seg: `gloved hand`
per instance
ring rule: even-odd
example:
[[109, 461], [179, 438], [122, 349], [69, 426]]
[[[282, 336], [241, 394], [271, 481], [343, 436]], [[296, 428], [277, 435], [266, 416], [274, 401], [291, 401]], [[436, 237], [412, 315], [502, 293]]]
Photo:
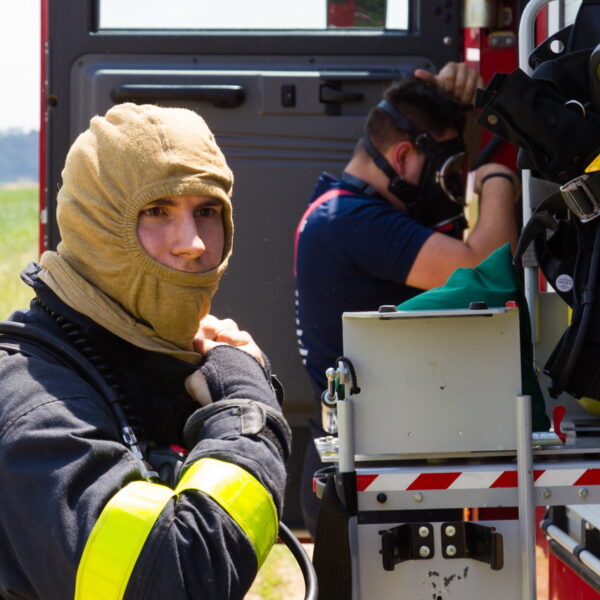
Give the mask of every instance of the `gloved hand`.
[[225, 343], [218, 343], [205, 356], [204, 360], [199, 369], [187, 378], [185, 382], [186, 390], [201, 406], [206, 406], [214, 402], [226, 399], [239, 398], [260, 401], [280, 411], [283, 398], [281, 386], [271, 374], [268, 358], [264, 357], [265, 366], [258, 362], [253, 356], [239, 348]]
[[[247, 353], [254, 358], [264, 367], [268, 367], [266, 357], [247, 331], [240, 330], [236, 322], [231, 319], [219, 319], [212, 315], [207, 315], [201, 322], [193, 342], [194, 350], [200, 354], [205, 355], [211, 350], [220, 345], [231, 345]], [[205, 375], [201, 370], [197, 370], [185, 380], [185, 388], [192, 398], [202, 406], [206, 406], [213, 401]]]

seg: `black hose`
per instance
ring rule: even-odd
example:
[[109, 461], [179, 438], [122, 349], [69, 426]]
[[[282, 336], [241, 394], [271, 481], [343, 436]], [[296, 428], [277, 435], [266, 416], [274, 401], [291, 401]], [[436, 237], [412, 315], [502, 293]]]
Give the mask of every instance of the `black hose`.
[[299, 540], [296, 537], [284, 523], [280, 522], [279, 527], [279, 535], [281, 539], [286, 545], [296, 560], [303, 574], [305, 585], [305, 600], [317, 600], [318, 596], [318, 585], [316, 572], [312, 563]]
[[470, 168], [471, 170], [475, 170], [484, 164], [490, 161], [491, 157], [500, 147], [504, 140], [497, 135], [493, 135], [484, 148], [480, 150], [479, 154], [475, 158]]
[[350, 372], [351, 376], [351, 382], [350, 395], [356, 395], [360, 393], [361, 389], [358, 387], [357, 382], [356, 372], [352, 363], [349, 359], [343, 356], [339, 356], [335, 361], [336, 367], [339, 362], [341, 362], [346, 365]]

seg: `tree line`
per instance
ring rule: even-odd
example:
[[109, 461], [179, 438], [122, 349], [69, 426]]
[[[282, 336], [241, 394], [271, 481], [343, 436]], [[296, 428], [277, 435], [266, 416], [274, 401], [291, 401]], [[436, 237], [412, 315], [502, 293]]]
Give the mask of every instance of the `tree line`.
[[39, 150], [39, 132], [35, 130], [24, 132], [20, 130], [0, 131], [0, 184], [19, 182], [38, 182]]

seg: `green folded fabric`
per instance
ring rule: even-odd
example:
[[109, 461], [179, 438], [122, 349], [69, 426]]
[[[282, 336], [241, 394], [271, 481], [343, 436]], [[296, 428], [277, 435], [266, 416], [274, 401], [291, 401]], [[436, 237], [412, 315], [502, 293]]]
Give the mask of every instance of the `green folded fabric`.
[[424, 292], [400, 304], [397, 308], [404, 311], [431, 310], [468, 309], [471, 302], [482, 301], [489, 307], [503, 307], [507, 301], [516, 301], [519, 309], [522, 393], [532, 397], [532, 423], [534, 431], [547, 431], [551, 422], [546, 414], [544, 398], [537, 378], [533, 368], [533, 353], [530, 322], [526, 299], [522, 290], [517, 273], [513, 265], [509, 243], [494, 252], [475, 268], [459, 268], [452, 274], [444, 285]]

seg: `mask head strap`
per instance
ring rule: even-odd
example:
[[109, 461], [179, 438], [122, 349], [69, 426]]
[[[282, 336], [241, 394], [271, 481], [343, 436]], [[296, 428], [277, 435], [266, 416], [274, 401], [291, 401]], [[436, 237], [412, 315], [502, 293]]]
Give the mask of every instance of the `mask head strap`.
[[376, 106], [385, 112], [392, 120], [396, 128], [400, 130], [405, 131], [410, 135], [413, 140], [416, 140], [418, 136], [424, 132], [418, 130], [410, 120], [395, 109], [395, 107], [386, 100], [383, 100]]
[[367, 137], [362, 137], [361, 141], [367, 153], [378, 168], [384, 172], [389, 179], [388, 191], [403, 201], [410, 210], [417, 201], [417, 186], [406, 182], [392, 167], [383, 154], [381, 154]]

